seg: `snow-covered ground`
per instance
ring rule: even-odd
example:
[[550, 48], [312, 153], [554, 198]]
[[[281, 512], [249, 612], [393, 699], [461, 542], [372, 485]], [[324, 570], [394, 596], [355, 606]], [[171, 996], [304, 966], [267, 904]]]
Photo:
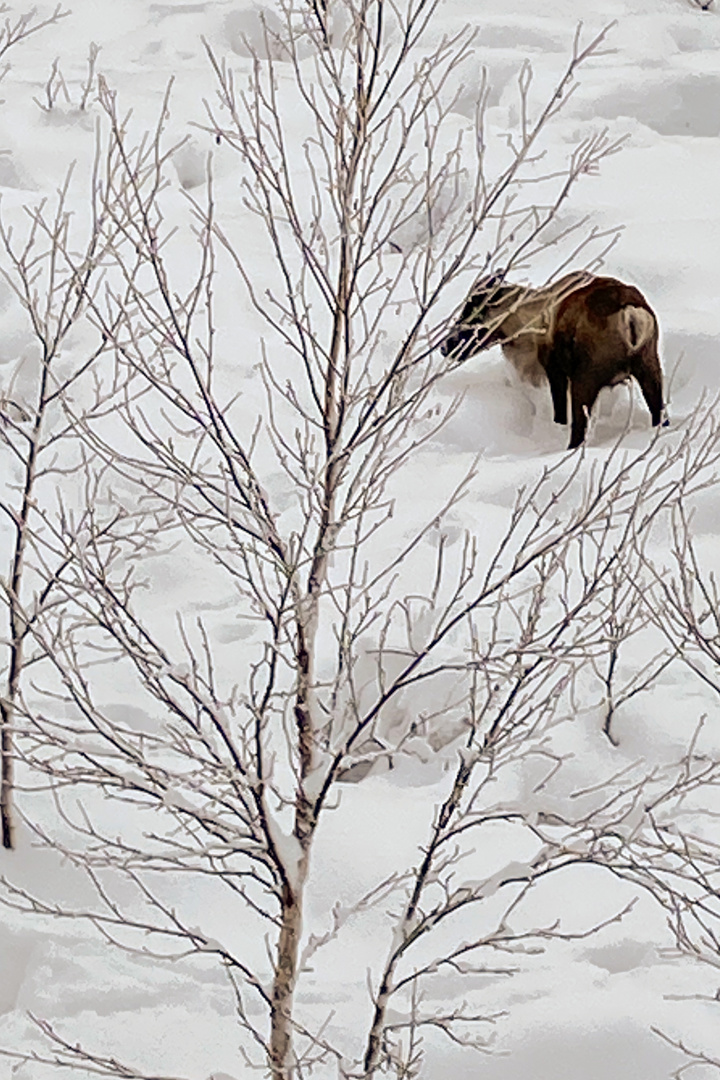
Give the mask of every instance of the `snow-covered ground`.
[[[589, 35], [616, 19], [602, 53], [584, 66], [576, 92], [553, 129], [560, 150], [604, 125], [628, 144], [576, 187], [567, 214], [605, 229], [623, 228], [606, 261], [607, 273], [638, 284], [658, 314], [672, 425], [690, 416], [703, 392], [720, 391], [716, 338], [720, 330], [720, 203], [716, 184], [720, 171], [720, 11], [702, 12], [686, 0], [605, 0], [600, 11], [580, 11], [574, 1], [444, 0], [429, 38], [467, 22], [479, 25], [475, 60], [490, 73], [489, 128], [498, 132], [517, 121], [516, 73], [525, 57], [532, 61], [538, 98], [556, 81], [566, 64], [579, 14]], [[665, 1080], [684, 1060], [650, 1031], [653, 1026], [720, 1057], [720, 1005], [704, 1000], [720, 982], [710, 969], [673, 955], [663, 915], [642, 896], [627, 917], [584, 940], [549, 942], [544, 954], [512, 957], [515, 976], [475, 975], [462, 989], [484, 1013], [504, 1013], [495, 1025], [494, 1053], [480, 1056], [439, 1039], [428, 1038], [424, 1076], [508, 1080]], [[74, 0], [70, 16], [13, 50], [0, 108], [0, 190], [9, 214], [54, 193], [72, 161], [77, 161], [74, 191], [80, 191], [92, 168], [96, 109], [77, 111], [91, 41], [101, 46], [97, 66], [138, 129], [154, 126], [167, 83], [174, 76], [167, 137], [191, 139], [174, 160], [178, 215], [183, 214], [180, 190], [201, 191], [210, 136], [199, 130], [214, 84], [201, 37], [246, 72], [245, 40], [257, 22], [252, 7], [232, 0], [153, 3], [143, 0]], [[143, 1075], [197, 1078], [250, 1075], [239, 1052], [234, 1004], [222, 971], [212, 963], [159, 962], [117, 951], [80, 922], [64, 923], [0, 909], [0, 1045], [30, 1051], [43, 1045], [27, 1014], [51, 1021], [68, 1040], [134, 1063]], [[474, 359], [442, 384], [441, 395], [464, 394], [460, 408], [418, 460], [412, 494], [417, 515], [432, 514], [478, 451], [483, 465], [464, 502], [452, 512], [454, 525], [492, 533], [521, 485], [564, 449], [567, 432], [553, 425], [548, 389], [520, 386], [497, 349]], [[324, 819], [314, 856], [305, 932], [324, 933], [333, 903], [349, 903], [399, 867], [413, 865], [435, 807], [444, 796], [452, 746], [343, 788], [340, 806]], [[720, 710], [714, 696], [679, 666], [665, 673], [650, 716], [642, 695], [616, 716], [617, 749], [602, 736], [599, 714], [579, 717], [566, 747], [578, 760], [577, 788], [643, 760], [651, 763], [681, 752], [703, 714], [707, 752], [720, 747]], [[305, 1015], [334, 1032], [362, 1032], [367, 1025], [366, 968], [376, 971], [384, 924], [382, 908], [354, 915], [301, 986]], [[633, 888], [586, 866], [562, 877], [563, 929], [570, 933], [608, 918], [635, 897]], [[56, 853], [37, 847], [21, 827], [16, 853], [0, 852], [0, 872], [14, 882], [83, 905], [83, 887]], [[238, 646], [237, 625], [209, 577], [201, 583], [169, 560], [153, 579], [161, 604], [209, 612], [217, 644]], [[0, 385], [22, 396], [22, 377], [13, 375], [31, 340], [21, 312], [0, 289]], [[629, 392], [622, 387], [602, 391], [589, 455], [602, 455], [627, 424]], [[246, 323], [235, 327], [245, 404], [252, 414], [259, 389], [248, 379], [259, 323], [245, 304]], [[700, 504], [695, 522], [711, 553], [720, 533], [720, 511], [712, 496]], [[56, 56], [71, 99], [43, 112], [44, 88]], [[636, 396], [627, 445], [639, 449], [651, 435], [648, 416]], [[35, 1080], [41, 1067], [0, 1059], [0, 1078]], [[232, 192], [234, 164], [221, 147], [215, 169], [219, 193]], [[238, 212], [247, 244], [257, 244], [258, 275], [268, 257], [256, 226]], [[549, 925], [558, 914], [558, 896], [549, 890], [537, 900], [536, 917]], [[501, 863], [507, 837], [498, 833], [483, 854], [488, 875]], [[131, 698], [108, 670], [107, 699], [128, 714]], [[555, 270], [553, 249], [539, 257], [530, 275], [538, 282]], [[450, 976], [432, 982], [439, 1002], [456, 992]], [[458, 101], [458, 124], [472, 114], [472, 92]], [[698, 1066], [691, 1080], [719, 1074]], [[215, 920], [237, 917], [219, 904]], [[72, 208], [82, 216], [82, 196], [75, 194]], [[180, 882], [179, 902], [193, 907]]]

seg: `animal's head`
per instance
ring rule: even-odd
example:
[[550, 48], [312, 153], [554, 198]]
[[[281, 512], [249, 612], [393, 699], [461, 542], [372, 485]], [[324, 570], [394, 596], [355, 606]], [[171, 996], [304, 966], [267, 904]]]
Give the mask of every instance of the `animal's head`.
[[519, 288], [506, 282], [502, 271], [478, 281], [466, 302], [459, 317], [441, 347], [442, 356], [451, 356], [458, 361], [463, 361], [496, 343], [505, 340], [501, 327], [504, 312], [518, 299]]

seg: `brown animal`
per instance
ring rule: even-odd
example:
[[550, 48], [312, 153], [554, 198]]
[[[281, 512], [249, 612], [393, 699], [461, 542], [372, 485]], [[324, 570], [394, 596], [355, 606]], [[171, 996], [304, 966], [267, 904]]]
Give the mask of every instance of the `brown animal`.
[[584, 441], [590, 412], [601, 389], [634, 378], [639, 385], [655, 427], [661, 423], [663, 411], [662, 373], [658, 353], [658, 325], [655, 315], [638, 288], [609, 277], [597, 277], [565, 297], [555, 309], [551, 334], [538, 348], [538, 361], [547, 374], [553, 402], [555, 423], [567, 424], [567, 395], [569, 386], [571, 401], [571, 434], [568, 448], [575, 448]]
[[556, 423], [567, 424], [567, 392], [570, 387], [572, 406], [572, 427], [569, 448], [577, 447], [584, 440], [589, 413], [602, 386], [617, 384], [632, 376], [638, 381], [656, 426], [662, 415], [662, 377], [657, 351], [658, 328], [654, 314], [639, 290], [610, 278], [599, 278], [582, 271], [569, 274], [541, 290], [509, 284], [500, 273], [479, 282], [469, 297], [455, 326], [442, 347], [442, 353], [463, 361], [495, 344], [500, 344], [507, 359], [515, 366], [521, 377], [537, 386], [547, 377], [550, 384]]
[[545, 379], [545, 373], [538, 360], [538, 351], [541, 344], [548, 342], [555, 310], [560, 302], [575, 289], [593, 280], [592, 275], [582, 270], [565, 276], [549, 286], [538, 289], [510, 284], [501, 272], [479, 281], [466, 301], [459, 318], [442, 347], [442, 353], [463, 361], [495, 344], [500, 344], [505, 356], [516, 368], [523, 379], [539, 386]]

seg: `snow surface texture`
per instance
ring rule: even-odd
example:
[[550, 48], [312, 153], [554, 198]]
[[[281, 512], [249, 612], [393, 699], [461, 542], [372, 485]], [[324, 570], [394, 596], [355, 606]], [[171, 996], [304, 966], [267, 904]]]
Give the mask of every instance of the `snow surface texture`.
[[[703, 390], [720, 390], [717, 335], [720, 330], [720, 212], [716, 179], [719, 174], [720, 13], [702, 13], [682, 0], [606, 0], [601, 15], [582, 10], [590, 33], [616, 17], [606, 52], [588, 66], [557, 135], [572, 142], [587, 121], [599, 118], [616, 134], [629, 133], [629, 145], [577, 188], [569, 213], [604, 228], [625, 227], [607, 262], [607, 272], [639, 285], [659, 315], [672, 422], [689, 415]], [[497, 1027], [496, 1054], [479, 1059], [445, 1043], [428, 1042], [425, 1075], [510, 1080], [664, 1080], [681, 1058], [649, 1031], [652, 1024], [720, 1055], [718, 1006], [675, 997], [715, 992], [708, 974], [661, 952], [668, 941], [662, 917], [643, 900], [625, 920], [587, 941], [554, 944], [512, 978], [476, 976], [484, 1009], [508, 1014]], [[37, 107], [56, 56], [72, 99], [79, 96], [90, 41], [101, 46], [98, 68], [140, 125], [154, 126], [167, 79], [176, 75], [169, 125], [172, 137], [192, 136], [174, 159], [177, 192], [202, 190], [209, 139], [190, 124], [204, 121], [202, 99], [214, 93], [201, 34], [243, 71], [249, 42], [262, 47], [255, 10], [233, 0], [157, 3], [140, 0], [74, 0], [71, 17], [14, 51], [0, 109], [0, 185], [5, 206], [19, 207], [53, 192], [73, 159], [81, 181], [92, 166], [94, 116], [61, 97], [51, 113]], [[245, 1075], [238, 1053], [232, 1000], [218, 967], [167, 966], [119, 953], [83, 927], [29, 919], [0, 911], [0, 1044], [28, 1049], [41, 1043], [25, 1012], [55, 1021], [66, 1038], [143, 1063], [148, 1072], [197, 1078]], [[458, 536], [466, 525], [487, 529], [543, 455], [551, 459], [564, 448], [566, 433], [552, 424], [548, 389], [522, 386], [496, 350], [473, 360], [443, 385], [443, 394], [464, 393], [462, 404], [427, 455], [415, 494], [433, 505], [449, 480], [481, 449], [484, 464], [469, 501], [456, 511]], [[442, 762], [430, 760], [347, 785], [340, 808], [326, 820], [314, 858], [306, 932], [323, 933], [332, 904], [348, 902], [400, 865], [411, 865], [442, 788]], [[471, 21], [481, 23], [475, 62], [491, 70], [491, 121], [498, 131], [515, 118], [515, 77], [524, 56], [531, 57], [539, 86], [551, 85], [566, 61], [579, 8], [575, 1], [446, 0], [434, 33]], [[680, 674], [666, 680], [664, 706], [648, 716], [638, 702], [616, 719], [620, 748], [609, 747], [591, 716], [573, 748], [594, 756], [609, 770], [658, 753], [658, 745], [682, 747], [703, 711], [718, 725], [717, 705]], [[367, 1013], [363, 971], [375, 961], [378, 912], [353, 919], [302, 992], [319, 1021], [332, 1012], [331, 1029], [354, 1028], [357, 1013]], [[0, 378], [19, 404], [34, 365], [30, 335], [7, 290], [0, 287]], [[579, 871], [563, 880], [570, 929], [608, 916], [633, 895], [599, 874]], [[82, 889], [54, 854], [30, 848], [23, 832], [18, 853], [0, 856], [1, 871], [30, 888], [47, 883], [82, 902]], [[593, 448], [611, 444], [627, 423], [630, 391], [622, 387], [603, 391], [589, 442]], [[154, 577], [166, 605], [192, 611], [202, 587], [169, 561]], [[215, 640], [237, 645], [244, 631], [213, 596], [204, 608], [215, 606]], [[109, 682], [108, 696], [130, 726], [153, 722]], [[627, 444], [639, 448], [650, 435], [647, 416], [636, 395]], [[697, 520], [699, 531], [716, 540], [720, 525], [718, 505], [704, 504]], [[219, 153], [214, 170], [219, 184], [231, 183], [233, 166]], [[460, 126], [474, 109], [471, 85], [456, 107]], [[538, 279], [554, 270], [551, 251], [535, 269]], [[408, 245], [422, 237], [420, 223], [397, 241]], [[33, 1080], [40, 1072], [23, 1065], [13, 1080]], [[0, 1060], [0, 1078], [11, 1078], [11, 1063]], [[248, 310], [248, 340], [259, 329]], [[258, 273], [266, 253], [258, 246]], [[556, 911], [548, 898], [548, 922]]]

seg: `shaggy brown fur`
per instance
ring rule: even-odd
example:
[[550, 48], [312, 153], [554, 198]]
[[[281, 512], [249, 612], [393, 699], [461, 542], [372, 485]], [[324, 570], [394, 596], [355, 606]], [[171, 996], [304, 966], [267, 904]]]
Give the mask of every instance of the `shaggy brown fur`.
[[563, 277], [551, 285], [538, 289], [515, 285], [505, 281], [501, 275], [494, 275], [478, 282], [466, 302], [459, 318], [442, 347], [442, 353], [463, 361], [499, 343], [505, 356], [513, 365], [523, 379], [537, 386], [545, 380], [545, 373], [538, 360], [538, 348], [549, 341], [554, 312], [560, 302], [574, 290], [592, 280], [592, 275], [583, 271], [576, 271]]
[[663, 409], [662, 376], [658, 354], [658, 326], [654, 313], [638, 289], [608, 277], [597, 277], [579, 270], [540, 290], [509, 284], [499, 274], [478, 283], [468, 299], [459, 318], [442, 347], [442, 353], [463, 361], [495, 344], [500, 344], [507, 359], [515, 366], [521, 377], [536, 385], [549, 379], [556, 423], [567, 424], [567, 393], [570, 388], [572, 407], [572, 425], [569, 448], [577, 447], [584, 441], [588, 417], [600, 389], [634, 377], [640, 386], [654, 425], [660, 424]]
[[655, 426], [661, 423], [663, 410], [662, 374], [658, 353], [658, 324], [652, 309], [637, 288], [608, 277], [599, 277], [568, 295], [557, 307], [551, 334], [538, 350], [538, 359], [547, 374], [554, 406], [554, 418], [557, 423], [567, 424], [567, 395], [569, 386], [571, 401], [571, 432], [569, 448], [577, 447], [584, 441], [589, 415], [600, 390], [633, 377], [639, 385]]

